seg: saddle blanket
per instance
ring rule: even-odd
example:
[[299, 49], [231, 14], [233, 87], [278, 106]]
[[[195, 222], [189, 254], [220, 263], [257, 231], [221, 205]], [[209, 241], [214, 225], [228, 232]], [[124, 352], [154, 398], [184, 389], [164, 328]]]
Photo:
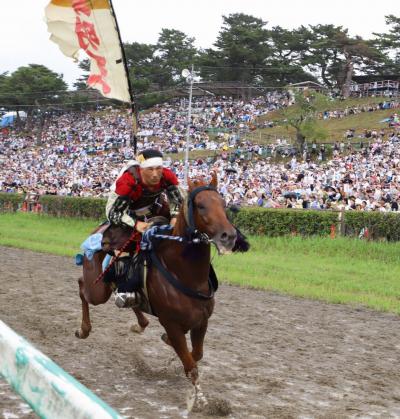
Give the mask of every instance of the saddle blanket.
[[[80, 246], [84, 254], [78, 253], [75, 257], [75, 263], [78, 267], [83, 265], [83, 259], [85, 255], [88, 260], [92, 260], [94, 254], [102, 249], [102, 244], [101, 246], [103, 235], [102, 233], [96, 233], [89, 236]], [[103, 261], [102, 265], [103, 271], [107, 268], [112, 258], [108, 253]]]

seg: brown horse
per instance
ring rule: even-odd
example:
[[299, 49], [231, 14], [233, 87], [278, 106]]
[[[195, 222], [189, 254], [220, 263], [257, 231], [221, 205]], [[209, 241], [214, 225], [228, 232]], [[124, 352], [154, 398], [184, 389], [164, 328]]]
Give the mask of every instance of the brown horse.
[[[201, 180], [189, 181], [188, 196], [181, 208], [172, 235], [184, 238], [182, 242], [165, 239], [159, 242], [154, 252], [155, 258], [149, 267], [147, 277], [147, 289], [149, 301], [153, 311], [166, 332], [162, 339], [174, 348], [182, 363], [186, 374], [195, 385], [198, 380], [197, 362], [201, 360], [203, 355], [203, 344], [209, 319], [214, 309], [214, 294], [209, 280], [210, 268], [210, 251], [211, 243], [215, 244], [220, 254], [231, 252], [236, 240], [236, 230], [227, 218], [223, 199], [216, 190], [217, 178], [213, 173], [210, 185]], [[88, 303], [95, 305], [106, 303], [112, 292], [111, 287], [102, 281], [93, 283], [102, 270], [101, 263], [105, 255], [104, 252], [97, 252], [91, 261], [84, 259], [83, 276], [79, 281], [80, 295], [82, 302], [82, 320], [81, 329], [75, 333], [77, 337], [85, 338], [89, 335], [91, 328]], [[148, 324], [148, 320], [138, 308], [134, 308], [138, 323], [138, 331], [143, 331]], [[120, 233], [120, 243], [129, 238], [130, 230], [121, 229]], [[189, 331], [192, 347], [190, 352], [185, 336]], [[162, 265], [157, 268], [156, 259]]]

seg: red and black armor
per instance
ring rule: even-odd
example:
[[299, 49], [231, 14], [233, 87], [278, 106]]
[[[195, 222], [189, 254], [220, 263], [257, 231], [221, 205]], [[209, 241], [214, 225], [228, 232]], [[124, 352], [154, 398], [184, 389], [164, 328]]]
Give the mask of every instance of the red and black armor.
[[110, 213], [110, 219], [113, 223], [118, 224], [119, 216], [124, 210], [128, 209], [129, 216], [136, 220], [144, 221], [155, 216], [163, 214], [168, 207], [168, 203], [163, 198], [163, 194], [167, 195], [172, 215], [177, 212], [178, 208], [182, 201], [178, 186], [178, 180], [175, 174], [169, 168], [163, 168], [162, 175], [159, 183], [150, 189], [144, 184], [140, 175], [140, 167], [135, 167], [134, 172], [126, 171], [117, 179], [116, 184], [115, 191], [119, 198], [115, 201], [115, 205]]

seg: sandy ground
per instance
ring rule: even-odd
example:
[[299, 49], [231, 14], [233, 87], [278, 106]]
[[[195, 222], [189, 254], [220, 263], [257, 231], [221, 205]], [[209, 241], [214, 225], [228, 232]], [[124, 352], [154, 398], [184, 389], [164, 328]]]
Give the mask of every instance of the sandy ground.
[[[400, 346], [399, 317], [367, 310], [292, 298], [255, 290], [224, 286], [217, 292], [215, 313], [211, 319], [205, 345], [205, 357], [201, 364], [201, 382], [209, 403], [203, 411], [187, 414], [186, 399], [190, 386], [173, 351], [159, 340], [162, 330], [154, 317], [144, 335], [133, 334], [129, 330], [135, 315], [128, 309], [118, 309], [111, 301], [102, 306], [92, 308], [93, 332], [87, 340], [79, 340], [73, 336], [80, 320], [80, 307], [76, 279], [80, 272], [71, 259], [0, 247], [0, 318], [8, 324], [127, 418], [208, 418], [223, 415], [232, 418], [400, 418]], [[0, 380], [0, 417], [9, 419], [36, 417], [9, 388], [5, 381]]]

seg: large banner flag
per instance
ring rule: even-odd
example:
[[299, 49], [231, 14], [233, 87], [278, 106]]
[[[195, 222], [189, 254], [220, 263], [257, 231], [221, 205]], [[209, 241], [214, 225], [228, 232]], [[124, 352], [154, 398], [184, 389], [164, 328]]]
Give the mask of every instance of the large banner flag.
[[48, 29], [51, 34], [50, 39], [56, 43], [64, 54], [77, 60], [81, 49], [85, 52], [91, 61], [90, 74], [87, 82], [89, 86], [97, 89], [106, 97], [128, 102], [132, 101], [125, 64], [116, 21], [109, 0], [51, 0], [45, 11]]

